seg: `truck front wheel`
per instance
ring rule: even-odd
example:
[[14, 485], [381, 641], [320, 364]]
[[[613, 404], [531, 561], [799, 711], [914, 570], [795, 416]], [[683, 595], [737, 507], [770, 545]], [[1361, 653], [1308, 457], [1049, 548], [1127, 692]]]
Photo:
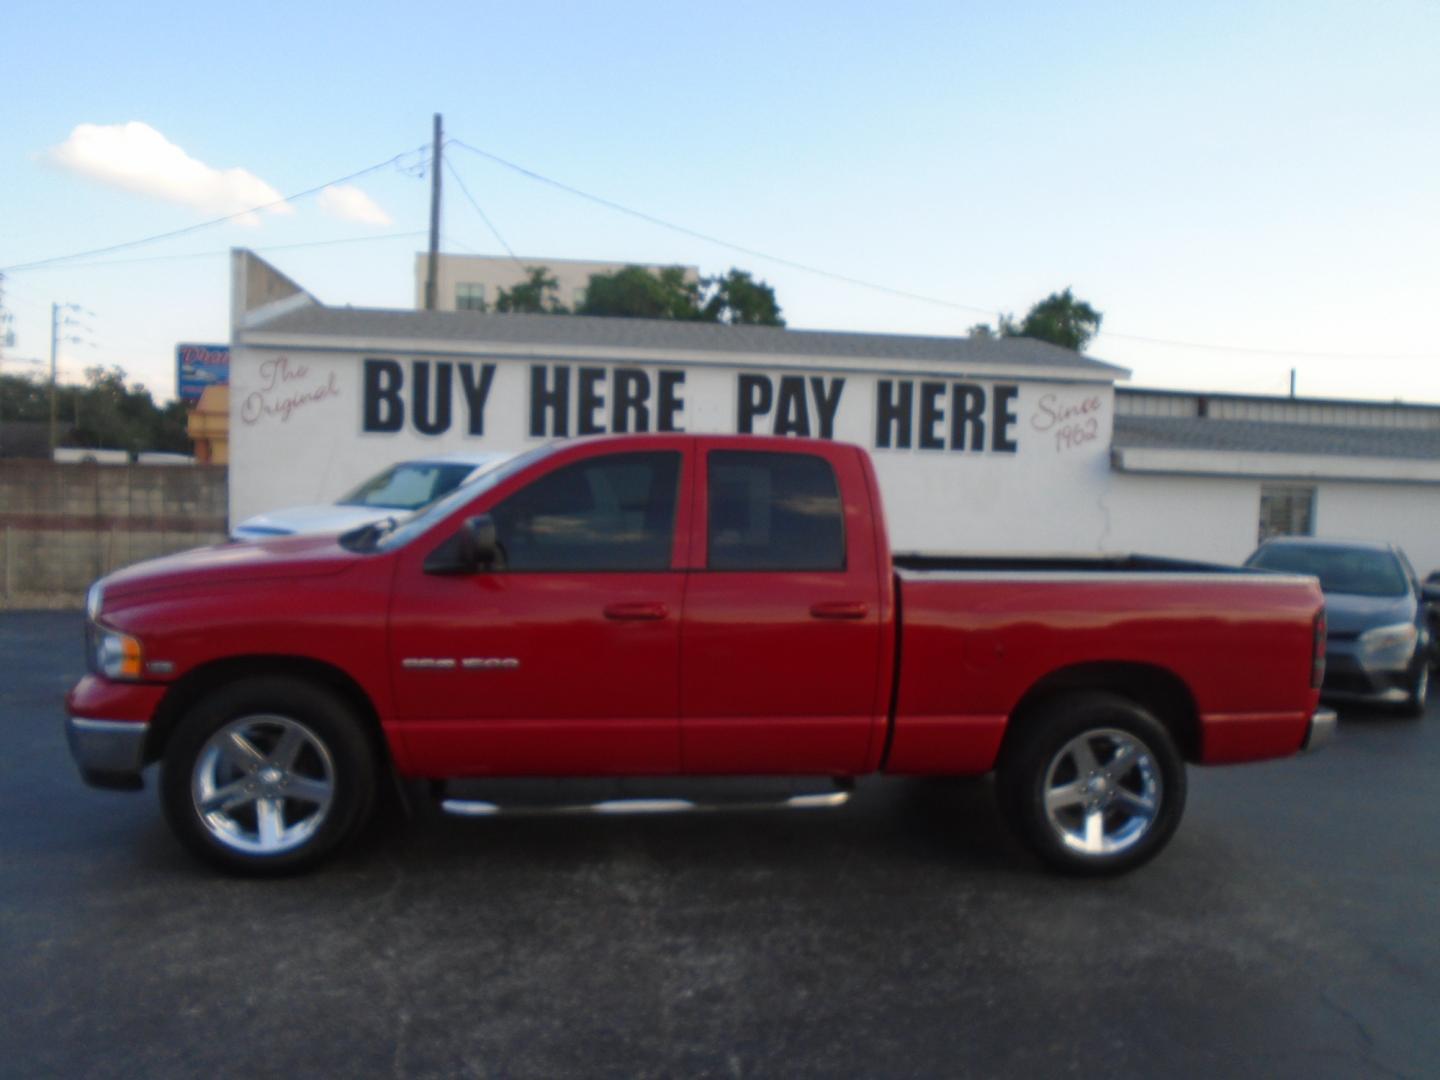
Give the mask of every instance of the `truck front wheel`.
[[160, 792], [165, 815], [180, 840], [198, 856], [232, 871], [258, 875], [296, 872], [313, 866], [354, 833], [369, 815], [376, 789], [374, 752], [348, 706], [319, 685], [288, 677], [260, 677], [229, 684], [203, 699], [184, 716], [170, 740], [164, 756]]
[[1028, 719], [999, 769], [998, 790], [1003, 807], [1014, 828], [1040, 858], [1056, 869], [1077, 874], [1117, 874], [1134, 868], [1154, 857], [1167, 844], [1180, 820], [1185, 802], [1185, 765], [1168, 730], [1147, 711], [1126, 698], [1104, 692], [1084, 692], [1053, 700]]

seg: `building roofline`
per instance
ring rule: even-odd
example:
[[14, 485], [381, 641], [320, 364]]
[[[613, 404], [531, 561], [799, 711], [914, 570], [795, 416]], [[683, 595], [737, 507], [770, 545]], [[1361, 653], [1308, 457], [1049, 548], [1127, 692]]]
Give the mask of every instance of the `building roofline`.
[[1128, 397], [1151, 396], [1173, 399], [1190, 398], [1204, 398], [1210, 401], [1238, 401], [1272, 404], [1291, 404], [1301, 406], [1340, 406], [1401, 409], [1425, 411], [1440, 411], [1440, 403], [1408, 402], [1398, 399], [1337, 398], [1305, 396], [1291, 396], [1287, 394], [1243, 393], [1236, 392], [1156, 388], [1130, 385], [1116, 388], [1117, 393]]
[[[533, 257], [521, 255], [494, 255], [448, 252], [440, 252], [440, 260], [466, 261], [483, 260], [488, 262], [505, 263], [512, 262], [521, 264], [527, 269], [531, 267], [549, 267], [559, 265], [612, 265], [618, 267], [638, 266], [647, 269], [661, 269], [677, 266], [685, 270], [699, 271], [699, 265], [673, 262], [639, 262], [627, 260], [588, 258]], [[416, 253], [416, 259], [428, 259], [428, 251], [420, 251]]]
[[1129, 377], [1128, 369], [1032, 339], [1010, 338], [988, 341], [930, 335], [885, 334], [555, 314], [515, 314], [316, 306], [284, 312], [237, 327], [237, 344], [258, 347], [299, 347], [320, 342], [333, 348], [375, 348], [378, 341], [431, 351], [610, 358], [681, 359], [751, 367], [788, 359], [798, 366], [854, 368], [943, 365], [986, 375], [1053, 373], [1068, 381], [1106, 382]]

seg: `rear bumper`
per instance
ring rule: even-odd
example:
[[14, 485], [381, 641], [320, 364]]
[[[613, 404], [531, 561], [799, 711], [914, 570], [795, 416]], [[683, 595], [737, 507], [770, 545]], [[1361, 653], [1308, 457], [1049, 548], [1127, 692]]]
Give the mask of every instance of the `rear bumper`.
[[87, 718], [71, 716], [67, 719], [66, 732], [71, 753], [85, 782], [92, 786], [111, 789], [134, 790], [143, 787], [142, 779], [148, 723]]
[[1332, 709], [1320, 708], [1311, 716], [1302, 748], [1303, 751], [1313, 751], [1333, 739], [1338, 723], [1337, 713]]

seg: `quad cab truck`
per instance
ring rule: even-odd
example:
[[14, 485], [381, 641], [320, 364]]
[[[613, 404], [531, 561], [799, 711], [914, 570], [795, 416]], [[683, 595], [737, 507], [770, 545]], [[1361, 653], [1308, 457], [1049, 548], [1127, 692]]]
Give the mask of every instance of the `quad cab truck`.
[[976, 776], [992, 772], [1006, 817], [1041, 860], [1064, 871], [1113, 874], [1157, 855], [1174, 833], [1185, 803], [1186, 767], [1283, 757], [1324, 741], [1336, 718], [1318, 706], [1326, 643], [1321, 593], [1315, 579], [1137, 557], [1045, 560], [891, 556], [873, 463], [861, 448], [826, 441], [672, 434], [613, 437], [547, 445], [513, 459], [406, 520], [368, 525], [345, 534], [215, 546], [140, 564], [97, 581], [87, 602], [90, 671], [67, 696], [69, 742], [84, 779], [98, 786], [139, 789], [146, 765], [159, 761], [159, 795], [171, 827], [191, 851], [227, 869], [263, 875], [316, 865], [360, 831], [381, 791], [437, 790], [451, 812], [486, 815], [535, 810], [533, 799], [455, 797], [457, 781], [571, 777], [620, 778], [641, 798], [597, 802], [592, 811], [697, 809], [695, 801], [655, 797], [696, 779], [813, 778], [826, 788], [777, 798], [782, 807], [836, 805], [859, 776]]

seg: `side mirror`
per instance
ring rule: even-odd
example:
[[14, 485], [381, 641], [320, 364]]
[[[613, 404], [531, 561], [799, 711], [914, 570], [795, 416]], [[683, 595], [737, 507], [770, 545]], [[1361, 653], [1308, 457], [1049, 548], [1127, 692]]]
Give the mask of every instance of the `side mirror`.
[[473, 570], [503, 569], [504, 559], [493, 519], [487, 513], [465, 519], [458, 535], [459, 558], [466, 567]]
[[426, 557], [423, 568], [425, 573], [437, 575], [458, 575], [487, 571], [504, 570], [506, 561], [503, 548], [498, 539], [493, 519], [486, 513], [465, 520], [459, 530]]

